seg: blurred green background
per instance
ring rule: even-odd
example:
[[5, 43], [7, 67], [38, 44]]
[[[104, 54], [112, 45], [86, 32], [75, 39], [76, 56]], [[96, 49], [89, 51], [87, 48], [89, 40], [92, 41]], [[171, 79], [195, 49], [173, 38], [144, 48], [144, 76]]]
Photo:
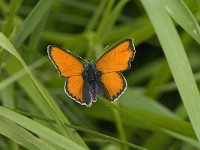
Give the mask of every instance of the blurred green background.
[[[113, 150], [143, 149], [164, 150], [193, 150], [200, 149], [200, 104], [199, 85], [200, 77], [200, 28], [198, 23], [200, 19], [200, 0], [100, 0], [54, 0], [0, 0], [0, 108], [0, 149], [5, 150], [10, 149], [14, 150], [25, 149], [61, 149], [77, 150], [86, 149]], [[95, 60], [112, 46], [127, 38], [133, 38], [137, 52], [130, 70], [123, 73], [127, 79], [128, 87], [125, 93], [115, 102], [111, 103], [101, 97], [89, 108], [80, 105], [69, 98], [63, 90], [65, 79], [60, 77], [57, 71], [48, 58], [46, 48], [50, 43], [70, 50], [73, 54], [78, 55], [88, 60]]]

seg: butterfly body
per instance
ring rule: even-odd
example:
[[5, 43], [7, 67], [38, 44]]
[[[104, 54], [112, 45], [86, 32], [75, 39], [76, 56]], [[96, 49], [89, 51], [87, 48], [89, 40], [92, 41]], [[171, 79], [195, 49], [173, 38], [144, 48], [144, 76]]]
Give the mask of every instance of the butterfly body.
[[88, 104], [88, 105], [92, 103], [92, 102], [96, 102], [98, 93], [98, 83], [101, 82], [101, 78], [99, 77], [101, 77], [100, 72], [96, 69], [95, 65], [91, 62], [90, 62], [85, 65], [84, 70], [82, 76], [84, 80], [83, 86], [85, 87], [83, 92], [83, 96], [85, 100], [86, 104]]
[[95, 64], [88, 62], [84, 65], [80, 62], [79, 58], [73, 55], [68, 51], [58, 47], [49, 45], [47, 50], [49, 57], [57, 69], [61, 77], [67, 78], [64, 88], [67, 95], [77, 102], [83, 105], [90, 107], [92, 103], [97, 101], [97, 96], [100, 95], [104, 97], [108, 100], [112, 102], [122, 95], [125, 90], [127, 86], [126, 80], [120, 72], [126, 70], [130, 68], [130, 61], [132, 61], [136, 52], [133, 43], [132, 39], [127, 39], [112, 48], [100, 57]]

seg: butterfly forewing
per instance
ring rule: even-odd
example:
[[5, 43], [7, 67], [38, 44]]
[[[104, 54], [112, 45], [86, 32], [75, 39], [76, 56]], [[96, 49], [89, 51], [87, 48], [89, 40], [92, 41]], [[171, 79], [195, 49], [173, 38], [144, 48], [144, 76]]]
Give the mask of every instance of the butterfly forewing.
[[48, 53], [50, 58], [55, 65], [61, 76], [66, 77], [74, 76], [77, 75], [81, 75], [84, 69], [84, 67], [83, 65], [77, 58], [67, 51], [64, 50], [58, 47], [49, 45], [51, 46], [48, 46]]
[[112, 72], [123, 71], [129, 68], [130, 68], [130, 62], [133, 58], [135, 54], [135, 50], [132, 41], [132, 39], [128, 39], [123, 41], [114, 47], [112, 48], [101, 57], [96, 63], [96, 68], [100, 71], [104, 73]]

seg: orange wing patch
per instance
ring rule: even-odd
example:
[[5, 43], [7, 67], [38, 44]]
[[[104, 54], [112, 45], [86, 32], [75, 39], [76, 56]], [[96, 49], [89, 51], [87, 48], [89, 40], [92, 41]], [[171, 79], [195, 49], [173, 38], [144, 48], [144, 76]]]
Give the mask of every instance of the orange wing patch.
[[109, 100], [113, 101], [119, 97], [125, 90], [127, 86], [126, 80], [125, 79], [122, 74], [115, 72], [111, 73], [102, 74], [101, 79], [101, 80], [105, 87], [107, 91], [109, 96]]
[[55, 65], [61, 76], [66, 77], [74, 76], [77, 75], [81, 75], [84, 69], [84, 67], [78, 59], [70, 53], [60, 48], [53, 46], [49, 45], [51, 46], [48, 46], [48, 53], [50, 58]]
[[133, 58], [136, 52], [133, 45], [132, 39], [128, 39], [123, 41], [114, 47], [112, 48], [107, 52], [97, 61], [96, 66], [98, 70], [104, 73], [120, 71], [123, 71], [130, 68], [130, 62]]
[[65, 91], [67, 95], [76, 101], [82, 104], [83, 102], [83, 81], [84, 83], [82, 76], [72, 76], [74, 77], [69, 77], [66, 82], [65, 87]]

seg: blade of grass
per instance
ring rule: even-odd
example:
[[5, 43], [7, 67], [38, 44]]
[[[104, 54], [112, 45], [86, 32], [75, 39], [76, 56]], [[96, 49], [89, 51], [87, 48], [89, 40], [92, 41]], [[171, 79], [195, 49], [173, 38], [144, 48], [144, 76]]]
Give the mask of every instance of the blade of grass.
[[122, 10], [127, 2], [129, 1], [127, 0], [122, 0], [124, 1], [119, 1], [117, 4], [110, 13], [109, 15], [109, 11], [106, 18], [105, 16], [104, 22], [102, 21], [104, 23], [100, 24], [100, 25], [97, 32], [97, 35], [94, 40], [95, 46], [96, 44], [98, 45], [102, 44], [103, 41], [105, 37], [109, 34], [112, 29], [112, 26], [113, 28], [115, 22], [116, 22], [119, 15]]
[[95, 11], [96, 8], [95, 5], [90, 3], [86, 1], [76, 0], [71, 1], [61, 0], [61, 2], [69, 6], [72, 6], [76, 8], [81, 9], [85, 11], [91, 11], [91, 12]]
[[[141, 147], [131, 143], [118, 139], [115, 138], [101, 133], [93, 131], [89, 129], [88, 129], [78, 126], [70, 124], [65, 124], [67, 128], [68, 127], [78, 130], [76, 131], [80, 131], [88, 133], [94, 135], [103, 139], [105, 139], [111, 141], [115, 143], [121, 144], [127, 146], [131, 147], [129, 148], [139, 149], [143, 149], [143, 150], [146, 148]], [[53, 123], [57, 123], [54, 120], [39, 116], [34, 115], [27, 112], [20, 111], [16, 111], [15, 109], [15, 111], [28, 117], [35, 118], [49, 122]]]
[[[115, 120], [116, 128], [117, 128], [120, 139], [124, 141], [127, 141], [126, 135], [124, 129], [123, 123], [121, 117], [121, 115], [118, 110], [114, 109], [112, 109]], [[120, 148], [123, 148], [121, 149], [127, 150], [128, 148], [129, 147], [124, 146]]]
[[[108, 0], [108, 5], [107, 5], [105, 13], [103, 18], [99, 26], [98, 27], [97, 32], [92, 43], [91, 44], [89, 50], [90, 48], [90, 50], [87, 57], [90, 59], [92, 58], [93, 52], [98, 52], [101, 47], [102, 43], [106, 37], [110, 32], [112, 29], [112, 28], [117, 20], [118, 17], [123, 8], [128, 1], [128, 0], [119, 1], [113, 9], [111, 12], [111, 10], [114, 4], [114, 0], [110, 0], [109, 2]], [[94, 50], [96, 51], [93, 51]]]
[[103, 0], [99, 2], [101, 4], [98, 5], [96, 10], [86, 26], [85, 31], [85, 32], [93, 30], [97, 23], [97, 20], [98, 22], [101, 14], [104, 10], [105, 5], [107, 1], [105, 0]]
[[[174, 121], [170, 120], [172, 121], [168, 120], [165, 116], [163, 119], [159, 118], [156, 117], [155, 114], [150, 114], [149, 117], [145, 116], [147, 117], [142, 116], [144, 117], [139, 116], [142, 114], [138, 115], [138, 110], [131, 111], [130, 109], [122, 107], [118, 107], [118, 106], [113, 104], [109, 102], [105, 99], [100, 97], [100, 99], [104, 101], [107, 105], [118, 110], [122, 113], [123, 113], [127, 114], [125, 116], [129, 115], [132, 118], [128, 118], [134, 120], [134, 122], [142, 121], [146, 126], [150, 126], [153, 125], [154, 129], [158, 130], [156, 131], [161, 131], [171, 136], [179, 139], [182, 140], [186, 141], [192, 145], [199, 147], [200, 145], [199, 141], [198, 141], [193, 138], [195, 138], [194, 134], [192, 135], [186, 134], [182, 132], [182, 130], [178, 131], [180, 129], [176, 130], [169, 130], [172, 128], [165, 127], [166, 124], [167, 126], [167, 121], [170, 124], [174, 124]], [[156, 120], [158, 121], [159, 120], [157, 123], [153, 121], [148, 119], [151, 116], [153, 116], [157, 118]], [[189, 128], [193, 129], [191, 127], [187, 126], [188, 127], [184, 126], [186, 127], [184, 130], [188, 130]], [[161, 125], [163, 123], [158, 123], [161, 122], [165, 122], [164, 125], [165, 126]], [[177, 124], [178, 128], [179, 127], [183, 126], [179, 124], [179, 125]], [[147, 116], [147, 113], [146, 114]], [[143, 119], [144, 118], [146, 119]], [[175, 128], [175, 125], [174, 126]]]
[[111, 1], [107, 1], [106, 7], [104, 13], [104, 14], [97, 29], [97, 31], [94, 38], [92, 42], [90, 42], [89, 47], [90, 45], [89, 50], [87, 54], [86, 59], [92, 59], [95, 53], [94, 49], [96, 48], [94, 47], [99, 47], [99, 46], [102, 41], [100, 41], [100, 38], [103, 39], [101, 38], [104, 31], [103, 31], [105, 28], [107, 24], [107, 20], [109, 16], [109, 14], [112, 10], [112, 8], [114, 4], [114, 1], [116, 0], [109, 0]]
[[2, 104], [3, 106], [14, 109], [15, 107], [15, 100], [14, 96], [15, 92], [14, 89], [14, 85], [12, 84], [8, 86], [2, 90], [1, 89]]
[[167, 147], [173, 143], [174, 139], [172, 136], [165, 134], [161, 132], [155, 132], [149, 136], [147, 140], [145, 140], [145, 143], [144, 141], [143, 146], [148, 148], [149, 149], [167, 149]]
[[162, 46], [164, 52], [168, 62], [173, 76], [178, 88], [180, 94], [190, 119], [193, 127], [198, 138], [200, 141], [200, 130], [199, 126], [200, 122], [200, 98], [199, 93], [193, 76], [192, 71], [190, 66], [186, 55], [182, 44], [172, 21], [167, 13], [164, 8], [161, 1], [155, 0], [153, 0], [153, 3], [147, 0], [141, 0], [142, 3], [149, 16], [152, 23], [154, 27], [156, 33]]
[[17, 143], [27, 148], [28, 149], [34, 150], [38, 150], [38, 149], [42, 150], [46, 149], [53, 150], [53, 148], [49, 145], [45, 143], [45, 142], [33, 135], [29, 132], [23, 128], [17, 125], [11, 121], [8, 121], [10, 120], [3, 118], [5, 117], [0, 116], [0, 133], [5, 136], [11, 139]]
[[[16, 81], [23, 76], [27, 74], [26, 70], [23, 69], [15, 73], [7, 78], [0, 82], [0, 90], [4, 90], [3, 89], [11, 84]], [[29, 66], [30, 70], [32, 71], [38, 67], [45, 64], [47, 61], [47, 59], [46, 58], [42, 58], [36, 61], [32, 64]]]
[[[160, 87], [159, 88], [157, 91], [158, 92], [167, 92], [172, 91], [177, 89], [177, 87], [175, 83], [173, 82], [169, 82], [169, 83], [164, 85]], [[195, 81], [198, 82], [200, 82], [200, 72], [196, 72], [198, 73], [195, 73], [194, 78], [195, 76]]]
[[[114, 104], [109, 102], [109, 101], [102, 97], [99, 97], [100, 99], [101, 100], [108, 106], [116, 109], [119, 110], [122, 115], [122, 119], [130, 119], [125, 121], [124, 122], [124, 123], [129, 121], [129, 125], [131, 124], [132, 126], [135, 122], [139, 122], [145, 124], [146, 127], [147, 125], [147, 128], [152, 127], [162, 128], [174, 131], [182, 134], [186, 136], [193, 137], [194, 139], [195, 135], [195, 134], [191, 125], [191, 124], [185, 121], [178, 119], [174, 117], [173, 118], [168, 116], [158, 114], [154, 112], [143, 110], [140, 109], [136, 107], [129, 107], [125, 105], [120, 105], [120, 107]], [[113, 120], [113, 117], [111, 117], [109, 115], [106, 116], [109, 121], [109, 119]], [[100, 111], [103, 111], [103, 109], [101, 108], [102, 110]], [[105, 109], [104, 111], [106, 111]], [[108, 111], [107, 113], [108, 114]]]
[[[171, 73], [167, 62], [165, 61], [164, 61], [160, 64], [161, 66], [155, 73], [152, 77], [150, 81], [148, 83], [145, 93], [147, 95], [154, 98], [154, 99], [158, 99], [160, 97], [161, 93], [156, 92], [158, 87], [164, 84], [171, 79]], [[164, 74], [161, 76], [159, 75]]]
[[[63, 46], [68, 45], [66, 46], [69, 51], [71, 47], [76, 48], [76, 54], [84, 53], [87, 48], [87, 44], [85, 44], [89, 41], [88, 40], [87, 36], [84, 34], [71, 34], [65, 33], [65, 34], [57, 32], [48, 31], [44, 31], [43, 35], [42, 36], [43, 39], [49, 42], [56, 43], [61, 43]], [[77, 44], [77, 41], [82, 41], [78, 43], [80, 44]], [[81, 42], [84, 44], [80, 46]], [[72, 50], [74, 50], [73, 48]]]
[[[171, 136], [158, 132], [151, 134], [150, 136], [145, 142], [143, 146], [148, 148], [151, 149], [161, 149], [165, 148], [165, 149], [174, 142], [174, 140]], [[181, 105], [175, 110], [175, 114], [179, 117], [186, 120], [187, 116], [185, 109], [183, 105]], [[185, 138], [188, 138], [182, 135], [179, 135], [183, 137], [181, 137], [178, 139], [183, 139], [181, 140], [185, 141]], [[192, 140], [193, 141], [196, 143], [199, 143], [196, 140], [192, 139], [188, 140], [188, 141]], [[178, 133], [172, 133], [172, 137], [173, 136], [178, 138], [178, 137], [174, 135]], [[169, 131], [168, 133], [170, 134], [171, 132]], [[155, 142], [155, 141], [159, 141], [160, 142]], [[188, 144], [190, 143], [188, 142], [187, 142]], [[190, 145], [192, 145], [191, 143]], [[194, 143], [193, 145], [195, 145]]]
[[31, 35], [28, 46], [32, 49], [35, 50], [36, 50], [39, 43], [41, 39], [42, 33], [43, 35], [44, 28], [46, 24], [49, 14], [49, 12], [48, 10], [44, 16], [44, 19], [38, 24], [35, 30]]
[[0, 1], [0, 9], [1, 13], [5, 16], [8, 10], [8, 6], [5, 1], [1, 0], [3, 1]]
[[[67, 120], [66, 118], [59, 108], [55, 102], [48, 93], [45, 89], [33, 75], [30, 70], [21, 57], [17, 52], [16, 50], [7, 38], [1, 33], [0, 35], [1, 43], [0, 41], [0, 46], [1, 46], [6, 50], [15, 56], [20, 62], [24, 68], [27, 72], [30, 79], [31, 79], [35, 86], [38, 93], [38, 94], [42, 96], [43, 100], [45, 100], [49, 106], [52, 112], [51, 113], [54, 117], [54, 118], [57, 122], [59, 126], [59, 129], [61, 133], [77, 142], [79, 141], [80, 143], [86, 147], [86, 146], [79, 136], [72, 131], [70, 130], [66, 130], [64, 127], [64, 122], [67, 122]], [[19, 62], [15, 62], [16, 65]]]
[[[16, 48], [18, 48], [28, 36], [45, 16], [46, 13], [50, 8], [53, 1], [54, 0], [40, 0], [28, 16], [20, 27], [20, 28], [17, 33], [14, 39], [13, 40], [13, 44], [14, 44]], [[27, 32], [24, 32], [25, 31]]]
[[45, 92], [41, 90], [41, 87], [40, 87], [38, 82], [32, 74], [30, 70], [26, 65], [24, 61], [16, 50], [7, 38], [1, 33], [0, 35], [1, 43], [0, 42], [1, 47], [2, 47], [9, 52], [15, 56], [21, 63], [31, 79], [44, 99], [46, 100], [50, 107], [53, 111], [57, 117], [56, 118], [57, 122], [58, 120], [58, 124], [60, 124], [61, 128], [59, 128], [63, 130], [63, 133], [65, 133], [65, 132], [62, 127], [63, 125], [62, 120], [58, 114], [57, 110], [55, 110], [55, 105], [52, 104], [44, 93]]
[[166, 5], [165, 7], [167, 11], [176, 22], [189, 34], [200, 44], [200, 28], [197, 21], [187, 6], [184, 2], [183, 0], [169, 0]]
[[[112, 34], [109, 34], [107, 35], [105, 41], [104, 39], [104, 44], [108, 44], [111, 41], [117, 41], [115, 40], [130, 38], [130, 37], [134, 39], [134, 45], [136, 45], [136, 46], [143, 42], [144, 42], [155, 34], [152, 26], [147, 18], [143, 16], [137, 18], [135, 18], [134, 21], [131, 21], [128, 23], [116, 26], [115, 25], [112, 29]], [[113, 36], [114, 35], [116, 36]], [[138, 38], [135, 38], [136, 37]]]
[[[16, 103], [15, 105], [16, 101], [15, 95], [15, 91], [14, 87], [15, 88], [13, 84], [11, 84], [5, 88], [4, 89], [0, 91], [2, 96], [1, 98], [2, 106], [12, 109], [15, 109], [16, 107]], [[19, 149], [19, 145], [17, 143], [10, 140], [9, 143], [9, 148], [14, 150], [18, 150]], [[10, 127], [8, 126], [10, 125], [0, 125], [3, 129], [0, 129], [2, 133], [3, 132], [7, 131], [5, 128]], [[8, 128], [9, 133], [13, 131], [10, 131], [13, 129], [13, 127], [11, 127], [12, 129], [10, 130]], [[2, 119], [0, 119], [1, 120], [0, 122], [1, 122], [5, 123], [4, 118], [2, 122]], [[1, 133], [6, 136], [7, 135], [5, 132], [5, 134]], [[9, 136], [9, 137], [13, 137], [11, 136], [13, 135]], [[7, 127], [4, 128], [4, 127], [5, 126]]]
[[[134, 89], [128, 88], [125, 93], [121, 96], [118, 103], [121, 105], [128, 107], [132, 109], [133, 109], [137, 108], [142, 110], [147, 111], [161, 115], [162, 115], [174, 118], [179, 119], [174, 113], [163, 105], [158, 102], [154, 99], [147, 96], [142, 93], [138, 92], [137, 89]], [[133, 97], [134, 94], [134, 99]]]
[[172, 132], [169, 130], [165, 130], [166, 133], [167, 131], [170, 135], [174, 135], [172, 136], [178, 138], [176, 139], [181, 139], [181, 140], [191, 144], [192, 145], [196, 147], [200, 148], [200, 143], [199, 142], [195, 140], [182, 135], [178, 133]]
[[[164, 59], [157, 59], [159, 60], [154, 60], [150, 62], [147, 64], [145, 64], [138, 69], [136, 70], [132, 73], [127, 75], [126, 78], [130, 86], [131, 85], [135, 85], [142, 82], [143, 81], [147, 79], [151, 76], [154, 75], [152, 74], [162, 66], [160, 65], [163, 60]], [[134, 79], [133, 77], [134, 75]]]
[[98, 44], [96, 43], [101, 43], [100, 39], [102, 39], [101, 36], [102, 38], [102, 34], [106, 31], [104, 30], [107, 26], [107, 21], [109, 17], [109, 15], [112, 10], [112, 8], [114, 4], [115, 0], [109, 0], [111, 1], [107, 1], [107, 3], [104, 13], [103, 17], [97, 29], [97, 32], [94, 39], [94, 45]]
[[[182, 134], [189, 137], [195, 137], [195, 135], [191, 125], [185, 121], [183, 121], [179, 119], [177, 119], [164, 115], [157, 114], [150, 111], [147, 111], [139, 109], [136, 107], [131, 107], [131, 108], [126, 106], [120, 105], [120, 107], [114, 106], [112, 105], [115, 105], [106, 101], [108, 100], [104, 100], [104, 102], [107, 104], [101, 107], [95, 107], [92, 111], [92, 108], [87, 114], [91, 116], [92, 117], [101, 119], [109, 121], [114, 121], [114, 119], [111, 114], [110, 107], [113, 107], [119, 110], [122, 115], [122, 119], [124, 124], [126, 125], [144, 129], [152, 131], [157, 130], [159, 127], [168, 129]], [[104, 115], [98, 112], [103, 112], [107, 115]], [[104, 99], [99, 99], [102, 100]]]
[[[64, 23], [68, 23], [73, 25], [84, 26], [87, 24], [88, 20], [88, 18], [77, 15], [70, 14], [66, 13], [65, 14], [63, 13], [56, 13], [55, 17], [55, 21], [60, 21]], [[66, 19], [67, 18], [69, 19]]]
[[7, 37], [11, 31], [12, 28], [14, 24], [13, 25], [14, 21], [14, 18], [17, 11], [22, 1], [21, 0], [17, 0], [16, 2], [16, 0], [12, 0], [10, 3], [9, 8], [9, 14], [6, 20], [6, 23], [4, 24], [2, 28], [2, 31]]
[[[24, 128], [28, 130], [29, 130], [37, 135], [42, 137], [46, 139], [52, 143], [64, 149], [66, 149], [73, 150], [71, 149], [78, 150], [76, 149], [84, 150], [84, 148], [75, 143], [61, 135], [53, 131], [48, 128], [43, 126], [36, 122], [28, 118], [17, 113], [0, 106], [0, 116], [2, 116], [18, 124]], [[30, 138], [29, 140], [31, 140]]]

